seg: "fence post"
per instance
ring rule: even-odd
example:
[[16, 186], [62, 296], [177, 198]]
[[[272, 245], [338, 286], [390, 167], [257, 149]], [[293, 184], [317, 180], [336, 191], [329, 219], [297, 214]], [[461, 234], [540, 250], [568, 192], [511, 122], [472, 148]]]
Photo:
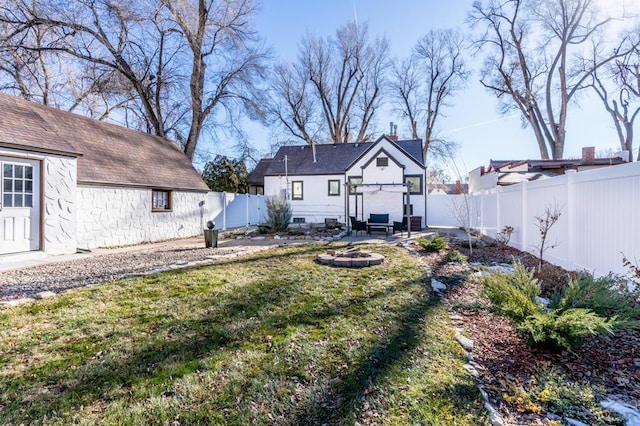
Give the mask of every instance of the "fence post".
[[501, 186], [497, 186], [495, 187], [496, 193], [496, 227], [494, 239], [500, 231], [501, 227], [500, 200]]
[[528, 238], [527, 226], [528, 218], [528, 193], [527, 189], [528, 185], [528, 181], [524, 181], [520, 184], [521, 186], [521, 206], [522, 210], [520, 231], [521, 229], [521, 245], [520, 249], [523, 251], [528, 252], [527, 248], [528, 244], [527, 238]]
[[486, 235], [486, 232], [484, 224], [485, 223], [484, 218], [484, 202], [486, 194], [486, 190], [482, 190], [480, 193], [480, 232], [482, 235]]
[[565, 173], [566, 178], [567, 196], [567, 213], [566, 218], [567, 222], [567, 257], [566, 261], [567, 263], [566, 268], [570, 270], [575, 270], [576, 246], [576, 223], [577, 219], [576, 198], [576, 184], [575, 182], [577, 170], [567, 170]]
[[246, 225], [244, 226], [248, 227], [250, 222], [249, 219], [249, 204], [250, 194], [246, 194], [245, 213], [246, 221]]
[[226, 220], [227, 200], [227, 193], [225, 192], [222, 193], [223, 198], [222, 202], [223, 208], [223, 225], [222, 229], [224, 230], [228, 229], [226, 227]]

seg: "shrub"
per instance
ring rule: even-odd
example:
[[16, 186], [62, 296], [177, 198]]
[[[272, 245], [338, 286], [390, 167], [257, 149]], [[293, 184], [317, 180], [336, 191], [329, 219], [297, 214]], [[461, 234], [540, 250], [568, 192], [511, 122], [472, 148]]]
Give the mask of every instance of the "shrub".
[[449, 262], [465, 263], [467, 262], [467, 258], [468, 257], [456, 250], [452, 250], [447, 253], [446, 257], [446, 261]]
[[584, 273], [570, 280], [566, 287], [552, 294], [550, 308], [564, 310], [575, 308], [583, 308], [588, 309], [601, 316], [617, 316], [616, 327], [621, 328], [629, 327], [638, 328], [640, 321], [640, 307], [637, 303], [635, 294], [631, 292], [625, 282], [612, 276], [596, 278], [590, 274]]
[[447, 242], [446, 238], [441, 236], [437, 232], [429, 239], [422, 237], [418, 238], [416, 241], [425, 251], [430, 252], [438, 252], [442, 250], [447, 247]]
[[520, 323], [527, 317], [543, 311], [543, 306], [536, 301], [535, 297], [539, 295], [541, 290], [539, 281], [534, 276], [533, 271], [528, 271], [521, 263], [515, 262], [513, 273], [503, 273], [495, 271], [490, 271], [488, 276], [485, 276], [482, 280], [484, 293], [491, 302], [499, 314], [509, 317], [516, 323]]
[[511, 236], [515, 229], [511, 226], [504, 226], [501, 231], [497, 233], [496, 237], [496, 241], [500, 247], [506, 247], [508, 244], [510, 240]]
[[528, 271], [522, 264], [517, 262], [512, 273], [504, 273], [492, 271], [481, 279], [484, 293], [491, 302], [495, 310], [513, 321], [514, 326], [531, 346], [539, 346], [571, 350], [580, 344], [586, 335], [595, 335], [603, 333], [612, 333], [612, 329], [616, 322], [616, 317], [603, 317], [588, 307], [579, 307], [570, 303], [573, 297], [560, 297], [548, 310], [536, 300], [541, 291], [539, 281], [534, 278], [533, 271]]
[[581, 344], [586, 336], [608, 333], [613, 334], [612, 329], [615, 322], [615, 317], [609, 318], [598, 316], [595, 312], [581, 308], [573, 308], [562, 311], [555, 310], [548, 312], [537, 312], [527, 317], [515, 327], [525, 338], [530, 346], [534, 346], [554, 348], [563, 348], [570, 351]]
[[267, 216], [267, 224], [276, 232], [286, 230], [292, 218], [292, 212], [289, 204], [283, 197], [271, 197], [266, 200]]

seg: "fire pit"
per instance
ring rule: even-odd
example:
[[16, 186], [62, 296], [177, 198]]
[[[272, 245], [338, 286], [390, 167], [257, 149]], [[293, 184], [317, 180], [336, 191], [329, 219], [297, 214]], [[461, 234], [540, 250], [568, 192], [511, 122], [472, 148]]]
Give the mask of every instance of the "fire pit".
[[383, 262], [384, 258], [381, 254], [365, 251], [363, 251], [359, 248], [354, 248], [343, 251], [329, 250], [328, 249], [326, 254], [320, 254], [317, 258], [318, 262], [322, 264], [343, 267], [364, 267], [378, 265]]

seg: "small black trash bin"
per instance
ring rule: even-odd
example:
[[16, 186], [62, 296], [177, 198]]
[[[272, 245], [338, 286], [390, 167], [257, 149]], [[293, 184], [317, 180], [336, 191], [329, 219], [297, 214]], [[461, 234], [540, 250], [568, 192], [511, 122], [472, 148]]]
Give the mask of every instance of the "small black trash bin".
[[205, 247], [208, 248], [217, 247], [218, 243], [218, 229], [204, 229], [204, 231]]

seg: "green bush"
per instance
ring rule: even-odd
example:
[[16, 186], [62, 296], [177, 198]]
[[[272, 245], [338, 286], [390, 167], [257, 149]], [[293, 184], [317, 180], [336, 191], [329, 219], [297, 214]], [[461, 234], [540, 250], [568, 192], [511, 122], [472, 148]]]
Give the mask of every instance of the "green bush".
[[465, 263], [467, 262], [467, 258], [468, 257], [456, 250], [452, 250], [447, 253], [446, 257], [446, 261], [449, 262]]
[[636, 300], [636, 295], [629, 290], [625, 282], [612, 276], [597, 278], [590, 274], [580, 274], [577, 278], [571, 279], [566, 287], [560, 291], [556, 291], [551, 297], [550, 307], [554, 309], [563, 310], [574, 308], [586, 308], [601, 316], [617, 316], [616, 324], [617, 328], [639, 328], [640, 322], [640, 307]]
[[517, 262], [514, 266], [514, 273], [505, 273], [492, 271], [481, 279], [483, 286], [483, 292], [491, 302], [496, 311], [512, 320], [515, 328], [519, 331], [530, 345], [565, 349], [571, 350], [579, 345], [586, 336], [604, 333], [612, 333], [612, 329], [616, 322], [616, 317], [601, 316], [587, 305], [583, 307], [578, 307], [569, 300], [578, 300], [575, 285], [570, 291], [568, 285], [565, 291], [574, 296], [568, 297], [556, 296], [556, 300], [548, 309], [535, 299], [540, 295], [541, 290], [539, 281], [533, 277], [533, 271], [528, 271], [522, 264]]
[[273, 231], [278, 232], [286, 230], [292, 218], [292, 211], [288, 202], [284, 198], [275, 196], [269, 198], [266, 200], [267, 216], [267, 223]]
[[515, 328], [523, 335], [530, 346], [557, 348], [563, 348], [570, 351], [574, 348], [580, 346], [586, 336], [608, 333], [613, 334], [612, 328], [615, 322], [615, 317], [609, 318], [602, 317], [587, 309], [581, 308], [574, 308], [562, 311], [537, 312], [525, 318], [522, 322], [515, 324]]
[[505, 273], [494, 271], [489, 271], [489, 275], [482, 278], [483, 288], [483, 292], [491, 302], [497, 312], [512, 319], [515, 323], [520, 323], [530, 316], [544, 311], [544, 307], [535, 300], [535, 297], [539, 295], [541, 291], [540, 283], [534, 276], [534, 271], [528, 271], [521, 263], [515, 262], [513, 273]]
[[422, 237], [418, 238], [416, 241], [425, 251], [430, 252], [438, 252], [442, 250], [447, 247], [447, 242], [446, 238], [441, 236], [437, 232], [429, 239]]

